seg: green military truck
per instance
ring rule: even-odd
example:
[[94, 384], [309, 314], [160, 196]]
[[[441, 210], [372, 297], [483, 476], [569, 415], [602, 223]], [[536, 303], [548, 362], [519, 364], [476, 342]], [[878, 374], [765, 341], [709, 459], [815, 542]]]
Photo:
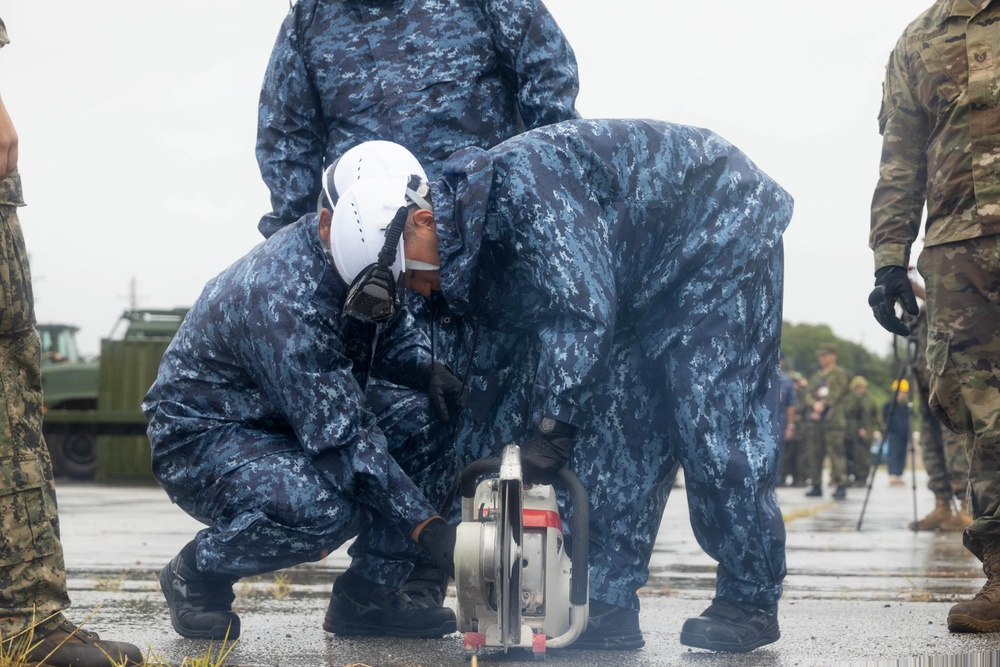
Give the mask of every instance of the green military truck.
[[[62, 324], [39, 324], [37, 328], [41, 339], [44, 404], [43, 432], [52, 458], [55, 475], [80, 480], [148, 477], [148, 445], [145, 441], [145, 421], [139, 407], [143, 396], [153, 381], [162, 355], [179, 326], [188, 308], [166, 310], [145, 309], [125, 311], [108, 338], [101, 340], [101, 356], [95, 359], [85, 359], [79, 354], [76, 342], [77, 326]], [[103, 453], [104, 465], [98, 465]]]

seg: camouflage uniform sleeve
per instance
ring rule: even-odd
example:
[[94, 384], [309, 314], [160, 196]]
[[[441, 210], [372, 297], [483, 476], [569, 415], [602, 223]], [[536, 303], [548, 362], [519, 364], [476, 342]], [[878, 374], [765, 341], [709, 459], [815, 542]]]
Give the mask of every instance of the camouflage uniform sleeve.
[[256, 376], [254, 380], [275, 404], [317, 466], [340, 490], [363, 497], [372, 508], [384, 515], [407, 533], [417, 524], [435, 514], [421, 493], [389, 453], [386, 440], [368, 409], [363, 392], [353, 376], [351, 361], [341, 353], [342, 345], [337, 331], [326, 323], [339, 316], [332, 309], [314, 301], [274, 293], [269, 299], [255, 298], [248, 314], [249, 321], [261, 323], [243, 347], [243, 364]]
[[258, 228], [265, 238], [309, 212], [314, 212], [320, 188], [321, 166], [324, 154], [325, 132], [321, 102], [308, 73], [298, 39], [298, 19], [311, 3], [299, 2], [291, 10], [282, 24], [267, 67], [259, 99], [256, 155], [262, 178], [270, 191], [272, 211], [261, 218]]
[[526, 127], [530, 129], [578, 117], [575, 102], [579, 89], [577, 61], [570, 44], [541, 0], [494, 0], [485, 8], [501, 66], [517, 92], [520, 113]]
[[411, 312], [404, 307], [380, 335], [373, 365], [373, 374], [396, 384], [426, 390], [429, 380], [431, 359], [429, 338], [424, 329], [418, 326]]
[[929, 121], [925, 112], [918, 100], [911, 79], [905, 35], [897, 44], [889, 59], [883, 91], [883, 101], [879, 116], [879, 127], [883, 140], [878, 182], [874, 193], [871, 210], [871, 229], [869, 243], [874, 252], [876, 270], [885, 266], [908, 266], [910, 246], [918, 235], [924, 204], [927, 165], [924, 148], [928, 138]]

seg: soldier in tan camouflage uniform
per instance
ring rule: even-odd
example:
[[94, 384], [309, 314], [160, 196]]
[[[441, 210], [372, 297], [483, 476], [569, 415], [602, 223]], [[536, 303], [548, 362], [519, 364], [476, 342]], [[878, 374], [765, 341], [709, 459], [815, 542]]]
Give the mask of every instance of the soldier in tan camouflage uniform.
[[844, 397], [844, 410], [846, 422], [846, 449], [848, 460], [848, 475], [853, 477], [854, 486], [865, 486], [871, 467], [871, 445], [875, 431], [881, 430], [881, 426], [878, 408], [868, 392], [868, 381], [863, 376], [855, 376], [850, 383], [850, 392]]
[[820, 370], [812, 375], [809, 382], [807, 404], [811, 407], [806, 420], [806, 438], [809, 466], [808, 470], [812, 485], [806, 495], [812, 497], [822, 496], [822, 474], [824, 459], [829, 457], [831, 470], [830, 481], [836, 488], [832, 498], [840, 500], [846, 498], [847, 483], [845, 438], [846, 420], [842, 402], [849, 389], [849, 376], [846, 370], [837, 365], [837, 351], [831, 344], [825, 344], [816, 349]]
[[[60, 612], [69, 606], [50, 457], [41, 433], [42, 403], [40, 372], [40, 343], [35, 328], [32, 289], [26, 251], [16, 211], [23, 203], [17, 164], [17, 135], [0, 98], [0, 299], [0, 507], [0, 656], [22, 655], [31, 665], [48, 655], [44, 663], [53, 667], [72, 665], [80, 667], [142, 663], [142, 654], [134, 645], [102, 640], [68, 622]], [[6, 28], [0, 18], [0, 48], [8, 43]]]
[[939, 0], [906, 28], [889, 59], [879, 122], [884, 141], [880, 177], [873, 199], [870, 243], [875, 255], [875, 288], [868, 299], [878, 321], [891, 332], [906, 336], [908, 328], [893, 310], [898, 300], [912, 316], [919, 311], [906, 271], [911, 245], [917, 236], [925, 203], [927, 210], [924, 244], [917, 266], [925, 281], [928, 330], [927, 358], [930, 371], [930, 409], [950, 430], [971, 435], [969, 508], [975, 520], [964, 533], [964, 544], [983, 561], [988, 582], [972, 601], [953, 606], [947, 619], [951, 632], [1000, 632], [1000, 354], [1000, 154], [1000, 80], [1000, 0]]

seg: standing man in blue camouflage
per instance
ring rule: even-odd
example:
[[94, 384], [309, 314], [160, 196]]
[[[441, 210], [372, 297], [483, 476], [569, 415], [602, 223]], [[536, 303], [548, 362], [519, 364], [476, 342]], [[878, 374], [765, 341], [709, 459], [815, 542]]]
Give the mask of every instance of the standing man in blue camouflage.
[[[415, 154], [431, 179], [439, 177], [442, 162], [455, 151], [469, 147], [488, 148], [527, 129], [577, 117], [575, 101], [579, 89], [577, 66], [572, 49], [542, 0], [346, 0], [300, 0], [291, 9], [279, 31], [261, 91], [256, 153], [262, 176], [271, 193], [272, 211], [262, 217], [258, 227], [265, 238], [313, 210], [320, 188], [322, 165], [332, 163], [361, 142], [382, 139], [402, 144]], [[419, 450], [424, 439], [439, 437], [440, 428], [427, 409], [427, 393], [374, 378], [367, 390], [370, 407], [389, 440], [410, 439]], [[451, 314], [435, 316], [437, 304], [406, 296], [418, 324], [434, 332], [435, 357], [454, 367], [464, 366], [463, 321]], [[447, 586], [447, 575], [420, 562], [404, 588], [415, 599], [440, 607]], [[444, 504], [451, 481], [460, 472], [451, 458], [437, 460], [437, 475], [425, 474], [422, 489], [434, 505]], [[389, 554], [389, 548], [373, 544], [374, 550]]]
[[[422, 331], [412, 328], [409, 314], [401, 309], [382, 325], [377, 318], [355, 316], [347, 300], [348, 286], [384, 253], [395, 272], [402, 272], [401, 220], [388, 243], [386, 225], [363, 227], [345, 218], [339, 224], [350, 228], [331, 249], [332, 205], [324, 198], [321, 210], [278, 232], [209, 282], [166, 351], [157, 378], [141, 406], [148, 420], [154, 475], [174, 503], [207, 526], [161, 571], [160, 582], [175, 630], [184, 637], [214, 639], [240, 636], [240, 618], [232, 611], [233, 585], [238, 579], [309, 561], [319, 560], [364, 529], [357, 541], [371, 541], [386, 524], [409, 551], [419, 553], [418, 540], [432, 563], [449, 568], [454, 535], [408, 475], [418, 464], [444, 456], [444, 451], [404, 451], [386, 439], [366, 405], [364, 388], [369, 376], [380, 375], [392, 381], [432, 391], [454, 410], [461, 408], [448, 388], [461, 384], [448, 372], [433, 366]], [[453, 610], [416, 605], [399, 589], [411, 568], [412, 554], [394, 567], [359, 556], [335, 582], [323, 629], [349, 634], [438, 637], [456, 630]], [[405, 456], [414, 464], [405, 472], [393, 455]]]
[[[588, 489], [591, 503], [590, 624], [574, 648], [633, 649], [643, 646], [637, 592], [647, 579], [650, 556], [673, 474], [683, 465], [692, 521], [699, 542], [718, 563], [717, 598], [700, 617], [685, 622], [681, 642], [718, 651], [748, 651], [778, 639], [777, 604], [785, 571], [783, 521], [773, 492], [778, 461], [779, 353], [783, 269], [781, 236], [791, 217], [792, 198], [735, 148], [710, 131], [653, 121], [589, 121], [575, 120], [527, 132], [488, 150], [472, 148], [452, 155], [431, 187], [434, 209], [412, 210], [404, 232], [409, 258], [425, 268], [407, 270], [407, 283], [426, 297], [440, 289], [451, 311], [465, 316], [475, 328], [468, 379], [469, 401], [459, 433], [460, 453], [470, 461], [494, 453], [505, 443], [521, 443], [525, 481], [544, 484], [568, 462]], [[401, 182], [386, 181], [384, 197], [396, 196]]]
[[412, 151], [432, 179], [439, 175], [442, 162], [455, 151], [472, 146], [487, 148], [525, 130], [576, 117], [575, 102], [579, 87], [575, 57], [568, 42], [541, 0], [341, 0], [298, 0], [283, 23], [273, 49], [260, 96], [256, 153], [262, 176], [271, 193], [272, 211], [262, 218], [258, 227], [265, 238], [313, 210], [320, 191], [322, 163], [329, 164], [358, 143], [378, 139], [395, 141]]
[[910, 315], [918, 315], [918, 305], [907, 274], [911, 246], [919, 232], [923, 210], [926, 205], [925, 243], [916, 265], [925, 282], [928, 341], [926, 351], [930, 375], [930, 409], [949, 430], [969, 435], [969, 503], [974, 520], [964, 533], [964, 545], [981, 560], [988, 581], [972, 601], [956, 604], [948, 614], [948, 627], [953, 632], [1000, 632], [1000, 355], [1000, 170], [1000, 119], [996, 113], [1000, 100], [1000, 0], [938, 0], [907, 27], [889, 58], [879, 123], [884, 142], [879, 177], [872, 204], [870, 244], [875, 256], [875, 287], [868, 299], [876, 318], [888, 331], [905, 336], [910, 330], [894, 310], [898, 301]]

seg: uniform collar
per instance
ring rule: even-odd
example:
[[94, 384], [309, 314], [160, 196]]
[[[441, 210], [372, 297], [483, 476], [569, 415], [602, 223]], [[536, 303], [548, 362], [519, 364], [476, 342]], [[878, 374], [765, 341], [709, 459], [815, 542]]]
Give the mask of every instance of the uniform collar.
[[948, 0], [942, 3], [942, 18], [946, 19], [951, 18], [971, 18], [988, 7], [993, 0]]

